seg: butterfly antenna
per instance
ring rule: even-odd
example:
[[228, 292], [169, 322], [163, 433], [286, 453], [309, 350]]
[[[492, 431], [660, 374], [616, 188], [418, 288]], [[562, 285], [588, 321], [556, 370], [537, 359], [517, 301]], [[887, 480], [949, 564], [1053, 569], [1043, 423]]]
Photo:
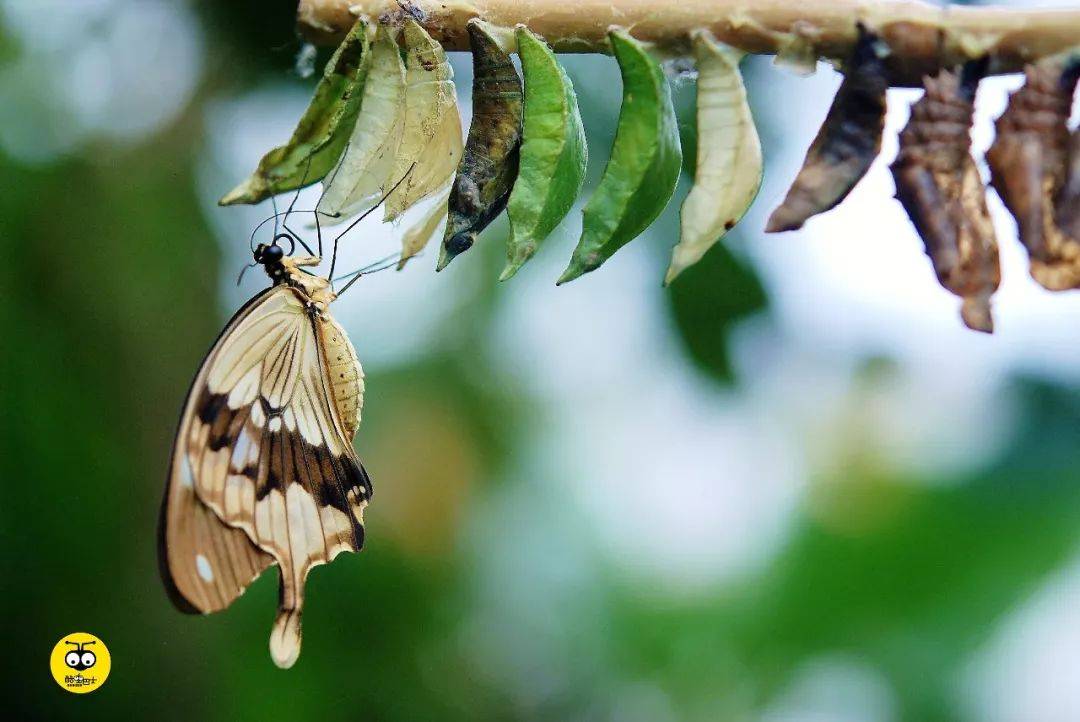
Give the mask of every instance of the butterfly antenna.
[[416, 166], [415, 161], [406, 172], [379, 200], [374, 206], [362, 214], [334, 238], [334, 247], [329, 276], [332, 277], [335, 268], [339, 241], [345, 235], [368, 216], [382, 205], [386, 200], [408, 177]]
[[313, 156], [309, 155], [305, 167], [304, 173], [294, 195], [286, 211], [283, 223], [287, 222], [289, 214], [292, 212], [303, 188], [306, 184], [306, 180], [310, 171]]
[[275, 237], [279, 234], [280, 230], [278, 221], [279, 213], [278, 207], [276, 201], [276, 195], [271, 195], [271, 200], [273, 213], [272, 217], [274, 221], [274, 233]]
[[[295, 249], [295, 240], [293, 240], [293, 235], [281, 233], [277, 226], [276, 219], [287, 213], [280, 211], [274, 215], [269, 216], [262, 220], [252, 231], [249, 241], [249, 247], [254, 253], [255, 245], [255, 237], [261, 228], [271, 221], [275, 220], [275, 231], [274, 240], [283, 237], [289, 237]], [[308, 210], [295, 210], [294, 213], [313, 213], [316, 211]], [[309, 247], [301, 241], [305, 248]]]
[[324, 214], [319, 208], [325, 196], [329, 189], [333, 184], [351, 145], [351, 137], [345, 145], [339, 160], [332, 171], [329, 180], [324, 182], [322, 191], [316, 203], [314, 213], [319, 257], [322, 258], [323, 252], [323, 247], [321, 231], [320, 215]]
[[344, 147], [338, 162], [331, 172], [329, 180], [324, 183], [324, 189], [318, 201], [321, 202], [326, 193], [328, 188], [333, 185], [337, 175], [340, 171], [342, 164], [342, 162], [346, 156], [350, 146], [351, 146], [351, 137]]

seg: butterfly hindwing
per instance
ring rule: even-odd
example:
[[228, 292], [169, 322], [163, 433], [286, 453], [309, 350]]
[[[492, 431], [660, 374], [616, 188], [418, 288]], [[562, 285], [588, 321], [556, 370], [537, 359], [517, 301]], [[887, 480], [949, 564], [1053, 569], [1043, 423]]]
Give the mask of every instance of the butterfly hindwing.
[[[362, 511], [371, 495], [371, 483], [352, 447], [351, 438], [339, 416], [326, 360], [326, 333], [341, 330], [324, 311], [314, 313], [302, 289], [280, 284], [253, 300], [230, 324], [205, 361], [190, 394], [177, 439], [175, 468], [188, 464], [197, 503], [221, 528], [242, 534], [262, 569], [275, 561], [282, 571], [279, 605], [270, 643], [272, 656], [279, 666], [291, 666], [298, 654], [305, 579], [312, 567], [331, 561], [339, 552], [360, 550], [363, 542]], [[213, 558], [204, 554], [211, 566], [231, 565], [244, 571], [243, 554], [233, 546]], [[173, 548], [165, 549], [174, 578]], [[243, 591], [244, 583], [224, 604]]]
[[218, 348], [231, 332], [272, 290], [268, 290], [254, 298], [240, 310], [226, 326], [206, 358], [189, 391], [172, 456], [169, 475], [159, 519], [158, 536], [159, 570], [170, 598], [178, 609], [187, 613], [210, 613], [226, 608], [261, 572], [274, 563], [274, 559], [254, 545], [243, 530], [225, 525], [215, 513], [199, 500], [194, 487], [195, 477], [184, 446], [178, 442], [191, 427], [192, 399], [205, 382], [205, 371]]
[[198, 500], [191, 482], [190, 471], [185, 469], [181, 473], [186, 481], [172, 480], [159, 522], [159, 562], [163, 580], [170, 597], [179, 609], [187, 613], [208, 613], [225, 609], [263, 570], [275, 563], [274, 559], [254, 545], [243, 531], [223, 524], [215, 513]]

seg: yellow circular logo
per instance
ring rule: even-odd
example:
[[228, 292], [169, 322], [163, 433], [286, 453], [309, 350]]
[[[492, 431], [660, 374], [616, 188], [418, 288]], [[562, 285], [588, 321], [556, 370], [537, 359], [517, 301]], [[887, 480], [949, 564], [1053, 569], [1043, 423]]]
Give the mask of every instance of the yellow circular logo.
[[108, 649], [100, 639], [92, 634], [79, 632], [66, 635], [55, 645], [50, 656], [50, 670], [57, 683], [65, 690], [78, 694], [92, 692], [104, 684], [111, 670], [111, 656]]

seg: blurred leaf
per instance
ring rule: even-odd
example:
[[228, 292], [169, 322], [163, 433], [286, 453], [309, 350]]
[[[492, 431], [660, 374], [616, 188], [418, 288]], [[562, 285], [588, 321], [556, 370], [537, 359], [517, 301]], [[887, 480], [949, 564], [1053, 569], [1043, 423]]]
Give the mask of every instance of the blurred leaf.
[[756, 273], [751, 267], [735, 257], [725, 244], [716, 244], [699, 262], [682, 273], [677, 283], [672, 284], [668, 294], [676, 327], [686, 349], [695, 363], [713, 377], [725, 383], [730, 383], [735, 379], [729, 352], [729, 334], [739, 321], [767, 307], [768, 303], [765, 291]]

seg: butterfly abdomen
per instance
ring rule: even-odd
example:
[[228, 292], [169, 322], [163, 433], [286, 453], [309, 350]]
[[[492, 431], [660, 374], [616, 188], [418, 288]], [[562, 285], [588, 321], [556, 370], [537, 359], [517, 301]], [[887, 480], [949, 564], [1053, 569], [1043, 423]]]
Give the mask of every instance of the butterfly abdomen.
[[364, 387], [362, 369], [355, 350], [342, 327], [328, 315], [323, 315], [320, 336], [327, 365], [332, 394], [338, 416], [342, 424], [347, 438], [351, 440], [356, 433], [360, 420]]

